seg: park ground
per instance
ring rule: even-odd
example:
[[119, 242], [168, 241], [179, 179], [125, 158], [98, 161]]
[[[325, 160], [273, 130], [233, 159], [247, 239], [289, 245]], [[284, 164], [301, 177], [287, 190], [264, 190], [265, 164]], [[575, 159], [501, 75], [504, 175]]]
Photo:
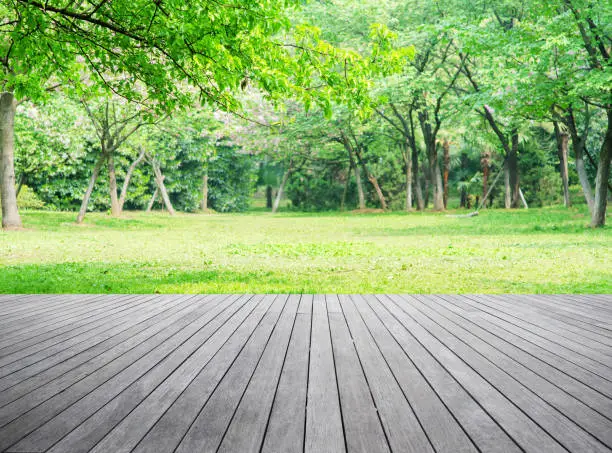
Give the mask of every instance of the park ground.
[[251, 212], [243, 214], [179, 214], [172, 218], [163, 213], [126, 213], [120, 220], [101, 213], [88, 214], [85, 225], [76, 226], [74, 213], [28, 211], [22, 213], [25, 230], [0, 232], [0, 293], [401, 293], [612, 293], [612, 228], [588, 229], [588, 214], [580, 208], [549, 208], [511, 211], [500, 210], [482, 211], [480, 216], [469, 218], [450, 217], [447, 213], [326, 213], [320, 214]]

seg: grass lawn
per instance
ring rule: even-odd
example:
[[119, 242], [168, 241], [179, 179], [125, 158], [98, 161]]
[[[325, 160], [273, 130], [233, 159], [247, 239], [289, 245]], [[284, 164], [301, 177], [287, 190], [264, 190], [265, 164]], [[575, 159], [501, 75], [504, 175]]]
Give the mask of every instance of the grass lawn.
[[588, 217], [582, 208], [548, 208], [511, 211], [484, 211], [476, 218], [455, 218], [429, 213], [351, 214], [303, 214], [287, 213], [274, 216], [264, 212], [224, 215], [180, 214], [173, 218], [163, 214], [127, 213], [123, 219], [113, 219], [104, 214], [88, 214], [85, 226], [74, 225], [74, 213], [23, 212], [25, 231], [0, 232], [0, 293], [233, 293], [237, 292], [380, 293], [612, 293], [612, 228], [593, 230], [586, 228]]

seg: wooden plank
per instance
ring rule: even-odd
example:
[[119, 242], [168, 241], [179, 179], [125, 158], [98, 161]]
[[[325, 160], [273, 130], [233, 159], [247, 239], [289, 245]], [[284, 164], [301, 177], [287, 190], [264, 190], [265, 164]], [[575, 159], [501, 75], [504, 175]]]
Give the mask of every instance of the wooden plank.
[[512, 438], [524, 451], [537, 453], [546, 452], [558, 452], [563, 448], [559, 443], [519, 409], [514, 405], [512, 401], [475, 371], [450, 349], [419, 324], [402, 309], [409, 303], [397, 296], [389, 296], [382, 299], [383, 304], [410, 332], [453, 376], [462, 386]]
[[300, 304], [298, 308], [298, 314], [306, 314], [311, 315], [312, 313], [312, 309], [313, 295], [311, 294], [306, 294], [302, 295], [300, 300]]
[[[421, 348], [410, 347], [410, 356], [402, 349], [400, 345], [385, 327], [369, 304], [375, 300], [375, 296], [364, 296], [365, 300], [361, 298], [354, 298], [355, 305], [368, 329], [376, 345], [385, 359], [421, 424], [437, 453], [478, 452], [477, 448], [451, 411], [440, 398], [432, 384], [428, 382], [423, 373], [415, 364], [412, 358], [415, 354], [429, 355]], [[480, 412], [480, 416], [486, 416], [475, 403], [471, 401], [472, 411]], [[464, 399], [470, 399], [461, 388], [457, 388], [452, 392], [461, 392]], [[478, 419], [472, 417], [465, 423], [479, 423]], [[427, 357], [421, 357], [420, 362], [427, 360]], [[493, 420], [489, 418], [487, 423], [491, 424]], [[461, 407], [468, 406], [462, 402]], [[442, 373], [441, 369], [436, 373]]]
[[273, 306], [256, 329], [243, 350], [239, 354], [236, 360], [210, 396], [204, 406], [175, 450], [176, 453], [190, 453], [194, 451], [205, 453], [217, 452], [227, 430], [232, 417], [262, 357], [263, 352], [269, 342], [281, 313], [278, 312], [281, 307], [279, 303], [283, 298], [278, 298]]
[[[575, 424], [605, 445], [612, 448], [612, 421], [545, 379], [519, 361], [512, 358], [474, 334], [475, 326], [462, 326], [441, 315], [439, 311], [433, 310], [429, 307], [429, 297], [421, 296], [411, 296], [416, 302], [410, 305], [418, 310], [422, 319], [428, 324], [427, 328], [448, 346], [455, 345], [452, 349], [456, 351], [464, 351], [472, 357], [474, 351], [480, 354], [470, 364], [476, 369], [476, 363], [481, 364], [487, 370], [480, 373], [484, 376], [491, 376], [490, 382], [495, 378], [514, 388], [515, 384], [520, 384], [550, 406], [554, 408], [567, 419], [556, 423], [561, 432], [554, 432], [552, 427], [547, 430], [556, 438], [561, 439], [566, 434], [579, 441], [584, 436], [581, 431], [576, 431]], [[541, 371], [541, 367], [534, 367], [536, 371]], [[542, 417], [546, 417], [547, 412], [543, 412]], [[567, 441], [566, 447], [571, 444]], [[545, 427], [544, 422], [539, 423]], [[498, 389], [503, 387], [498, 384]], [[507, 379], [511, 377], [514, 381]], [[529, 406], [534, 407], [534, 403]]]
[[[514, 322], [500, 312], [489, 308], [484, 304], [478, 302], [480, 297], [472, 296], [469, 298], [463, 298], [462, 301], [477, 308], [481, 309], [480, 315], [501, 327], [505, 330], [515, 334], [531, 342], [596, 374], [604, 379], [612, 381], [612, 368], [598, 360], [601, 357], [594, 358], [590, 356], [597, 356], [595, 351], [586, 350], [577, 346], [571, 348], [550, 339], [540, 332], [540, 334], [534, 332]], [[575, 350], [580, 348], [581, 352]]]
[[37, 295], [26, 296], [11, 308], [2, 305], [0, 316], [3, 320], [14, 319], [19, 319], [25, 316], [30, 316], [35, 314], [52, 310], [62, 311], [77, 307], [81, 304], [85, 303], [104, 302], [102, 301], [110, 296], [96, 295], [60, 294], [43, 296]]
[[466, 329], [503, 353], [519, 362], [589, 406], [612, 420], [612, 398], [609, 398], [568, 374], [537, 357], [521, 349], [513, 343], [512, 338], [503, 338], [495, 335], [487, 330], [480, 319], [476, 320], [464, 315], [458, 307], [446, 300], [453, 296], [439, 296], [443, 303], [438, 303], [434, 300], [430, 301], [426, 300], [421, 301], [438, 313], [458, 325]]
[[[12, 414], [14, 418], [48, 399], [95, 372], [110, 362], [129, 352], [176, 322], [180, 327], [198, 319], [200, 312], [192, 307], [179, 304], [178, 306], [159, 312], [147, 310], [148, 318], [102, 344], [59, 365], [51, 368], [6, 390], [0, 394], [0, 426], [4, 425], [7, 421], [3, 419], [5, 414]], [[207, 304], [202, 306], [206, 311], [210, 309], [212, 303], [220, 298], [212, 297], [207, 299]], [[192, 297], [174, 297], [178, 302], [188, 301]]]
[[365, 376], [339, 303], [338, 297], [327, 295], [328, 314], [331, 333], [332, 346], [337, 376], [342, 414], [347, 447], [348, 452], [362, 453], [391, 452]]
[[[0, 389], [6, 388], [7, 384], [22, 380], [52, 366], [60, 363], [110, 338], [115, 334], [129, 327], [132, 323], [132, 319], [125, 315], [137, 314], [141, 307], [137, 306], [114, 313], [108, 317], [107, 322], [103, 323], [92, 331], [49, 347], [6, 365], [0, 368]], [[170, 301], [172, 297], [167, 297], [165, 303]], [[147, 300], [143, 300], [141, 304], [146, 304]]]
[[[355, 308], [354, 304], [348, 296], [340, 296], [340, 303], [366, 377], [390, 446], [393, 451], [426, 453], [434, 450], [411, 406], [394, 377], [362, 320]], [[351, 296], [356, 299], [362, 296]]]
[[[34, 344], [3, 354], [0, 358], [0, 375], [2, 374], [6, 366], [17, 361], [21, 367], [26, 366], [39, 360], [40, 357], [47, 357], [56, 351], [65, 349], [70, 346], [78, 343], [94, 336], [95, 334], [107, 331], [114, 327], [135, 322], [134, 314], [143, 314], [143, 304], [149, 306], [153, 297], [140, 299], [141, 302], [126, 309], [107, 310], [106, 315], [95, 321], [93, 321], [69, 331], [46, 339], [42, 339]], [[169, 297], [162, 301], [158, 299], [157, 303], [162, 305], [162, 308], [169, 306], [173, 306], [176, 302], [176, 298]]]
[[[300, 296], [290, 296], [269, 340], [247, 388], [243, 395], [222, 441], [217, 451], [221, 453], [259, 453], [262, 447], [271, 410], [281, 373], [286, 357], [289, 343], [295, 322]], [[217, 412], [209, 411], [215, 417]]]
[[[538, 345], [526, 340], [520, 336], [504, 329], [488, 319], [483, 313], [474, 313], [473, 307], [464, 302], [465, 296], [444, 296], [446, 301], [456, 306], [464, 312], [464, 316], [473, 320], [482, 328], [498, 337], [509, 341], [518, 348], [576, 379], [586, 385], [592, 388], [606, 397], [612, 397], [612, 389], [608, 380], [578, 365], [545, 349]], [[469, 311], [463, 310], [465, 306]]]
[[[602, 354], [608, 355], [612, 344], [612, 337], [600, 336], [596, 339], [592, 339], [588, 336], [588, 332], [564, 320], [560, 320], [550, 316], [551, 311], [549, 310], [540, 314], [537, 310], [532, 309], [527, 304], [534, 300], [528, 296], [523, 296], [519, 298], [513, 298], [512, 302], [506, 302], [503, 297], [493, 296], [488, 296], [486, 299], [492, 303], [487, 305], [517, 320], [521, 326], [533, 327], [536, 331], [552, 339], [559, 338], [565, 339], [561, 341], [574, 345], [578, 344], [583, 346], [584, 348], [593, 349]], [[606, 344], [607, 340], [611, 344]]]
[[[206, 371], [220, 362], [235, 360], [235, 349], [243, 346], [271, 303], [271, 298], [260, 296], [247, 296], [241, 298], [239, 303], [234, 303], [227, 314], [217, 320], [208, 334], [208, 339], [191, 355], [185, 361], [170, 369], [159, 367], [135, 383], [57, 445], [55, 450], [59, 452], [69, 447], [78, 448], [82, 445], [90, 448], [95, 445], [94, 451], [106, 452], [133, 451], [147, 434], [154, 436], [158, 425], [163, 425], [167, 421], [175, 424], [175, 430], [168, 430], [155, 448], [160, 452], [173, 450], [193, 419], [189, 417], [189, 404], [195, 406], [196, 415], [201, 406], [198, 402], [201, 395], [193, 390], [195, 385], [203, 380], [213, 386], [211, 375], [206, 375]], [[182, 403], [187, 403], [177, 412], [173, 411]]]
[[152, 344], [146, 343], [106, 365], [95, 373], [79, 381], [67, 390], [51, 398], [0, 429], [0, 450], [14, 444], [25, 436], [29, 435], [21, 447], [13, 446], [28, 451], [36, 451], [43, 445], [51, 445], [66, 434], [84, 419], [83, 415], [94, 412], [132, 383], [157, 365], [163, 366], [173, 361], [178, 362], [177, 366], [199, 346], [197, 335], [202, 328], [218, 316], [230, 303], [225, 301], [219, 307], [204, 314], [195, 321], [185, 326], [177, 326], [169, 331], [171, 335], [155, 339]]
[[[446, 406], [480, 450], [484, 452], [494, 452], [501, 453], [522, 451], [517, 445], [478, 401], [461, 384], [460, 379], [454, 378], [451, 372], [456, 367], [445, 368], [444, 364], [436, 358], [435, 354], [430, 353], [425, 346], [405, 324], [401, 322], [402, 314], [397, 317], [391, 311], [394, 307], [389, 307], [376, 297], [368, 300], [370, 306], [380, 320], [427, 380]], [[455, 360], [443, 348], [436, 348], [436, 352], [448, 356], [450, 360]]]
[[[311, 303], [304, 307], [304, 297], [301, 298], [299, 307], [278, 386], [276, 392], [268, 426], [261, 453], [302, 453], [304, 449], [304, 442], [306, 418], [306, 403], [308, 384], [308, 379], [312, 302], [312, 297], [307, 298]], [[299, 314], [299, 309], [306, 310]]]
[[305, 440], [305, 453], [341, 453], [346, 451], [338, 389], [327, 312], [324, 297], [319, 295], [313, 297], [312, 312], [311, 343], [308, 382], [307, 406]]
[[67, 324], [72, 324], [80, 320], [104, 317], [108, 310], [113, 310], [126, 309], [142, 300], [143, 296], [138, 296], [130, 295], [128, 296], [121, 296], [114, 300], [109, 299], [103, 306], [92, 310], [88, 313], [75, 317], [66, 317], [59, 319], [46, 319], [42, 320], [38, 323], [26, 323], [22, 326], [6, 331], [3, 335], [0, 345], [2, 347], [18, 343], [25, 337], [26, 339], [37, 336], [43, 333], [49, 332]]
[[555, 331], [571, 339], [577, 339], [578, 342], [584, 339], [595, 344], [603, 344], [608, 347], [612, 346], [612, 333], [609, 335], [590, 330], [580, 326], [555, 312], [538, 307], [533, 307], [532, 302], [540, 300], [538, 296], [505, 297], [495, 295], [491, 298], [496, 301], [496, 303], [504, 312], [515, 315], [521, 319], [538, 325], [540, 320], [544, 320], [546, 326], [554, 328]]
[[128, 304], [138, 296], [135, 295], [123, 295], [110, 298], [102, 298], [96, 304], [89, 305], [88, 303], [78, 299], [72, 302], [70, 308], [65, 308], [64, 304], [60, 304], [60, 308], [51, 307], [47, 307], [39, 312], [33, 314], [29, 313], [17, 319], [7, 319], [4, 321], [6, 325], [1, 326], [5, 337], [8, 338], [15, 332], [23, 333], [32, 331], [53, 325], [63, 320], [70, 319], [74, 320], [87, 316], [92, 312], [98, 312], [106, 307], [122, 304], [124, 305]]
[[[608, 452], [608, 448], [590, 434], [581, 428], [563, 414], [553, 408], [535, 392], [521, 383], [482, 355], [469, 344], [449, 332], [415, 308], [418, 302], [413, 302], [414, 298], [419, 296], [412, 296], [404, 299], [407, 303], [401, 304], [401, 309], [411, 317], [441, 343], [451, 350], [483, 378], [509, 399], [518, 408], [550, 436], [570, 451], [577, 451]], [[477, 342], [476, 337], [472, 337], [472, 341]], [[531, 380], [534, 385], [535, 380]]]

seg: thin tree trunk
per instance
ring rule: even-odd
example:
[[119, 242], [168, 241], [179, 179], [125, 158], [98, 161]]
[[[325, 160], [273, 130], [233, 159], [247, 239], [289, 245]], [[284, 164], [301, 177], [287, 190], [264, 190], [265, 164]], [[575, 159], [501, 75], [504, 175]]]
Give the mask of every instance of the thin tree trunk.
[[119, 200], [119, 210], [120, 214], [123, 210], [123, 208], [127, 195], [127, 193], [132, 175], [137, 166], [141, 163], [145, 156], [145, 152], [143, 149], [138, 156], [136, 160], [134, 160], [128, 169], [125, 178], [123, 182], [121, 193]]
[[340, 206], [340, 210], [343, 211], [345, 210], [346, 197], [347, 197], [350, 181], [352, 170], [352, 165], [349, 163], [343, 194], [341, 200]]
[[558, 155], [560, 162], [560, 173], [562, 181], [562, 187], [564, 198], [564, 203], [565, 207], [570, 207], [571, 203], [569, 189], [568, 164], [568, 151], [569, 135], [561, 130], [557, 122], [553, 122], [557, 146]]
[[273, 205], [273, 190], [272, 186], [268, 185], [266, 187], [266, 208], [268, 209], [272, 209]]
[[488, 151], [484, 151], [482, 155], [481, 162], [483, 177], [482, 184], [483, 182], [483, 191], [482, 206], [485, 207], [487, 206], [488, 180], [489, 178], [490, 167], [490, 163], [491, 153]]
[[175, 211], [173, 207], [167, 192], [164, 182], [165, 177], [163, 175], [159, 166], [155, 161], [151, 160], [151, 165], [153, 169], [155, 177], [155, 181], [160, 192], [162, 196], [162, 199], [170, 215], [174, 215]]
[[109, 187], [111, 207], [111, 214], [113, 217], [117, 217], [121, 215], [121, 210], [117, 193], [117, 189], [116, 172], [114, 162], [114, 150], [109, 150], [107, 156], [108, 163], [109, 183]]
[[608, 125], [605, 138], [600, 152], [598, 168], [597, 169], [595, 195], [591, 224], [593, 228], [605, 226], [607, 203], [608, 181], [610, 174], [610, 169], [612, 158], [612, 108], [607, 111], [608, 121]]
[[429, 167], [430, 167], [431, 183], [433, 195], [433, 204], [434, 210], [439, 211], [444, 210], [443, 190], [443, 182], [438, 159], [437, 146], [435, 142], [431, 142], [428, 146]]
[[387, 204], [383, 193], [378, 182], [376, 177], [371, 173], [364, 162], [360, 152], [356, 148], [355, 152], [358, 162], [358, 166], [361, 166], [368, 180], [373, 186], [377, 195], [382, 209], [387, 211]]
[[0, 202], [2, 206], [2, 227], [10, 229], [22, 227], [22, 222], [18, 211], [16, 185], [14, 163], [14, 121], [16, 109], [16, 101], [12, 92], [0, 92]]
[[518, 164], [518, 134], [513, 131], [511, 139], [511, 145], [510, 154], [508, 158], [508, 164], [510, 181], [511, 195], [511, 208], [518, 208], [521, 202], [519, 190], [520, 186]]
[[443, 159], [444, 165], [443, 172], [444, 170], [443, 177], [443, 201], [444, 209], [446, 209], [448, 205], [448, 201], [449, 191], [448, 183], [450, 168], [450, 143], [446, 138], [443, 142], [443, 148], [444, 152]]
[[208, 210], [208, 170], [206, 169], [202, 179], [202, 191], [201, 210], [205, 212]]
[[102, 154], [97, 160], [92, 173], [89, 184], [84, 195], [78, 215], [75, 223], [81, 224], [83, 221], [86, 214], [89, 201], [94, 188], [101, 169], [103, 165], [106, 156]]
[[16, 196], [18, 197], [24, 185], [26, 180], [26, 176], [25, 172], [20, 175], [20, 176], [18, 185], [16, 191]]
[[430, 188], [431, 184], [431, 173], [432, 175], [431, 169], [429, 165], [425, 165], [426, 169], [424, 173], [424, 192], [425, 190], [424, 199], [424, 208], [426, 209], [429, 205], [429, 201], [431, 192]]
[[405, 211], [412, 211], [413, 198], [412, 189], [412, 161], [408, 155], [405, 162], [406, 164], [406, 200]]
[[420, 178], [419, 172], [418, 151], [415, 146], [412, 150], [411, 156], [412, 160], [412, 168], [414, 184], [416, 199], [417, 208], [420, 212], [425, 209], [425, 204], [423, 195], [423, 191]]
[[359, 209], [364, 210], [366, 206], [365, 203], [365, 197], [363, 185], [363, 181], [361, 176], [361, 172], [358, 166], [356, 165], [355, 164], [354, 170], [358, 194]]
[[504, 205], [505, 209], [510, 209], [511, 207], [511, 194], [510, 177], [510, 173], [507, 160], [506, 161], [504, 165], [504, 176], [505, 192]]
[[272, 209], [272, 213], [276, 213], [279, 209], [285, 186], [293, 169], [292, 166], [294, 164], [290, 163], [289, 167], [284, 174], [282, 179], [278, 190], [276, 196]]
[[158, 188], [157, 185], [152, 196], [147, 206], [146, 211], [147, 212], [151, 212], [151, 211], [156, 200], [158, 196]]

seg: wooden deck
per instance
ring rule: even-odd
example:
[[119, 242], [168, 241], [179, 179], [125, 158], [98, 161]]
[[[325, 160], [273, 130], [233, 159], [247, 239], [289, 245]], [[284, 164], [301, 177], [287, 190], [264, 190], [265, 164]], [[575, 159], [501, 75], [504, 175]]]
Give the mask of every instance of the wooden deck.
[[235, 295], [197, 296], [132, 295], [112, 296], [5, 296], [0, 296], [0, 452], [181, 452], [277, 452], [367, 452], [612, 452], [612, 296], [329, 296]]

